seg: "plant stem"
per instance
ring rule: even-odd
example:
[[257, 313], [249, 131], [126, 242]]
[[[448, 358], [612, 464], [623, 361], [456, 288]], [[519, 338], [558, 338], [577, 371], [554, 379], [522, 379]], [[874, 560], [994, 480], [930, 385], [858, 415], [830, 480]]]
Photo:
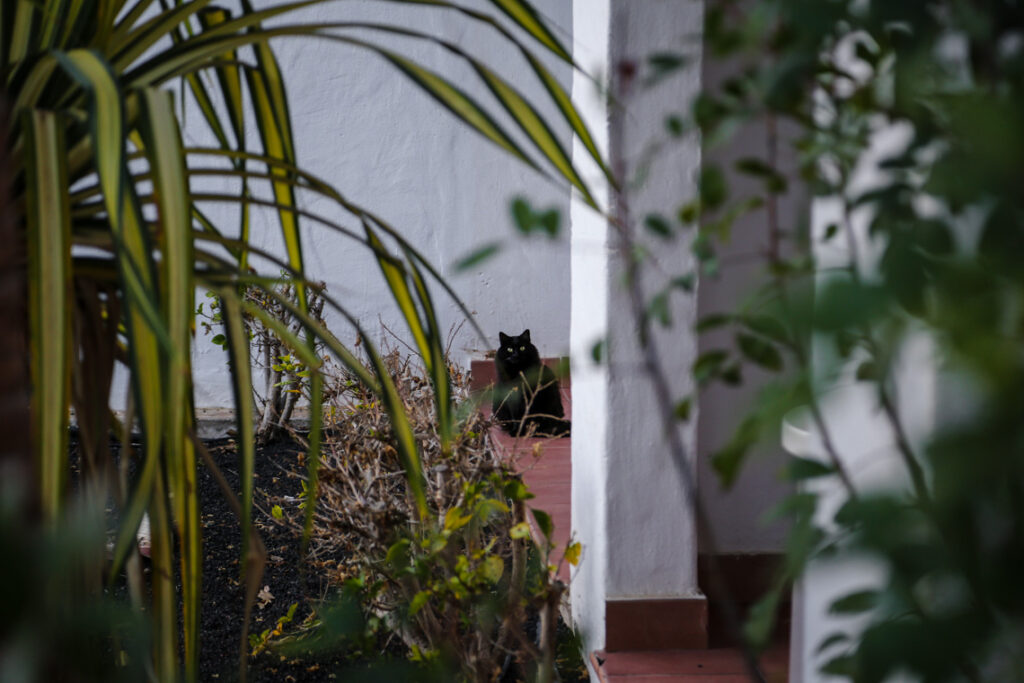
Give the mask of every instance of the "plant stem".
[[[905, 428], [885, 381], [885, 377], [879, 377], [877, 381], [880, 405], [894, 432], [898, 451], [910, 476], [915, 493], [921, 502], [927, 506], [931, 499], [923, 469], [917, 459], [907, 437]], [[849, 268], [851, 279], [855, 285], [860, 286], [863, 282], [860, 272], [860, 261], [858, 248], [852, 225], [850, 202], [844, 191], [842, 198], [842, 208], [843, 230], [846, 235], [849, 257]], [[861, 328], [861, 332], [873, 356], [878, 359], [879, 347], [869, 324], [865, 323]], [[848, 173], [844, 170], [842, 179], [844, 187], [848, 182]]]
[[[774, 192], [769, 192], [766, 202], [769, 242], [768, 257], [781, 304], [788, 317], [792, 317], [786, 278], [781, 269], [782, 257], [781, 249], [782, 233], [778, 216], [778, 195]], [[854, 500], [858, 495], [852, 481], [842, 462], [821, 409], [811, 381], [805, 377], [799, 381], [806, 384], [808, 402], [813, 422], [821, 438], [822, 444], [829, 459], [849, 497]], [[775, 115], [771, 112], [766, 112], [766, 164], [773, 173], [778, 173], [778, 133]], [[800, 334], [794, 330], [792, 350], [799, 366], [805, 373], [810, 370], [810, 360]]]
[[[699, 495], [687, 453], [677, 426], [671, 390], [657, 344], [651, 332], [635, 250], [636, 246], [627, 193], [623, 188], [627, 177], [624, 160], [620, 154], [612, 161], [615, 177], [623, 179], [618, 188], [612, 190], [616, 216], [609, 216], [609, 225], [614, 228], [618, 238], [617, 252], [625, 264], [625, 281], [628, 291], [630, 311], [643, 359], [645, 373], [652, 386], [657, 404], [663, 433], [668, 443], [669, 454], [682, 487], [686, 502], [694, 512], [698, 537], [702, 539], [709, 553], [710, 577], [715, 594], [723, 596], [722, 607], [728, 629], [736, 636], [741, 645], [743, 660], [752, 680], [764, 683], [765, 679], [761, 671], [755, 654], [742, 635], [738, 610], [718, 568], [717, 549], [711, 527]], [[612, 116], [610, 125], [611, 149], [622, 150], [622, 116]], [[626, 101], [626, 83], [620, 88], [622, 107]]]

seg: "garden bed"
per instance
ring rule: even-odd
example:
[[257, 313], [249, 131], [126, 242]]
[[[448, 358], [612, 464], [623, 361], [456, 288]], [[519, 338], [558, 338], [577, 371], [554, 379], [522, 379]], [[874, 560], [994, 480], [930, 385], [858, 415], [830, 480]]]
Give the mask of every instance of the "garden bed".
[[[249, 633], [259, 635], [266, 629], [273, 629], [293, 604], [297, 605], [292, 621], [285, 628], [285, 634], [294, 633], [303, 620], [319, 609], [338, 587], [329, 578], [339, 570], [334, 561], [310, 559], [302, 554], [301, 539], [294, 526], [273, 517], [274, 504], [295, 505], [295, 500], [302, 490], [302, 475], [305, 471], [304, 447], [292, 440], [279, 440], [257, 447], [255, 466], [253, 522], [266, 548], [266, 564], [260, 585], [262, 594], [253, 607]], [[241, 528], [237, 518], [226, 501], [215, 476], [201, 463], [197, 477], [203, 528], [203, 573], [200, 636], [200, 681], [237, 681], [241, 627], [244, 611], [244, 588], [239, 571]], [[430, 677], [426, 671], [414, 672], [406, 662], [404, 649], [397, 639], [381, 638], [372, 652], [353, 652], [351, 647], [329, 647], [320, 652], [304, 651], [296, 656], [285, 656], [270, 648], [252, 656], [253, 647], [247, 647], [249, 681], [299, 683], [338, 680], [382, 680], [381, 675], [396, 680], [426, 680], [449, 680], [445, 677]], [[569, 628], [560, 622], [558, 629], [560, 672], [563, 681], [583, 681], [588, 679]], [[233, 439], [224, 438], [204, 441], [211, 458], [233, 490], [239, 490], [238, 460]], [[114, 596], [120, 600], [128, 600], [124, 581], [115, 585]], [[72, 460], [77, 464], [76, 434], [73, 430], [71, 442]], [[512, 667], [505, 679], [516, 680], [518, 672]], [[149, 573], [149, 561], [144, 559], [144, 573]]]

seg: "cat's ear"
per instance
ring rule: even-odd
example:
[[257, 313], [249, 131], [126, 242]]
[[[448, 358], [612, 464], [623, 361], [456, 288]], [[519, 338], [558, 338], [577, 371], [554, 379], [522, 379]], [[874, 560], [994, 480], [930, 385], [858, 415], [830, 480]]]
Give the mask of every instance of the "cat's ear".
[[499, 340], [501, 345], [507, 345], [511, 343], [511, 338], [503, 332], [499, 332]]
[[530, 343], [530, 331], [531, 330], [527, 329], [519, 336], [521, 340], [527, 342], [525, 343]]

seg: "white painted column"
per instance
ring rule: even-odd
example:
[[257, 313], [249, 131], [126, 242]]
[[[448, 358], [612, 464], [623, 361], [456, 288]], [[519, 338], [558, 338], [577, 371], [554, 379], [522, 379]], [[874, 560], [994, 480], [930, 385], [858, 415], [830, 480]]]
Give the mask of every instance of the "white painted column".
[[[572, 509], [573, 531], [584, 547], [583, 560], [572, 576], [571, 598], [574, 620], [583, 631], [589, 649], [628, 648], [633, 641], [669, 638], [694, 626], [681, 623], [705, 608], [697, 583], [697, 539], [692, 507], [685, 494], [662, 431], [652, 387], [646, 377], [623, 275], [618, 235], [605, 219], [576, 199], [572, 205], [571, 340], [573, 355], [573, 464]], [[660, 0], [588, 0], [575, 3], [573, 25], [575, 59], [586, 72], [606, 79], [613, 74], [636, 73], [631, 85], [617, 80], [612, 88], [622, 106], [609, 107], [590, 78], [575, 75], [572, 95], [604, 154], [633, 181], [641, 163], [650, 162], [643, 183], [629, 190], [630, 218], [639, 227], [648, 212], [670, 213], [694, 196], [700, 161], [699, 139], [694, 135], [653, 159], [643, 158], [651, 144], [665, 139], [664, 119], [670, 112], [687, 112], [700, 87], [700, 40], [703, 17], [703, 3]], [[677, 399], [692, 391], [689, 371], [698, 347], [690, 330], [697, 301], [680, 293], [672, 296], [673, 329], [654, 334]], [[637, 227], [636, 240], [656, 255], [661, 274], [648, 266], [644, 283], [648, 297], [664, 285], [664, 274], [678, 275], [694, 266], [686, 238], [667, 241]], [[659, 86], [647, 89], [640, 84], [645, 57], [657, 51], [689, 52], [692, 58], [685, 69]], [[589, 172], [586, 176], [603, 206], [617, 203], [578, 140], [574, 143], [574, 161]], [[680, 427], [694, 478], [695, 431], [692, 423]], [[603, 362], [596, 365], [590, 355], [594, 343], [608, 339]]]

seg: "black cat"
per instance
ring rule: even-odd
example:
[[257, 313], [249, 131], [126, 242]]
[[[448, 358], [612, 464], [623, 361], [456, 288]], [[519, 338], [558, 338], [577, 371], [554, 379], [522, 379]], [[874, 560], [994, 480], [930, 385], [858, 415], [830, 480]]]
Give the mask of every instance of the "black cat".
[[499, 332], [500, 345], [496, 352], [495, 361], [499, 383], [495, 391], [493, 403], [494, 413], [505, 432], [514, 435], [525, 434], [530, 426], [536, 426], [535, 435], [569, 437], [571, 422], [565, 419], [558, 379], [553, 371], [541, 363], [537, 348], [530, 342], [530, 332], [528, 328], [520, 336], [511, 336]]

